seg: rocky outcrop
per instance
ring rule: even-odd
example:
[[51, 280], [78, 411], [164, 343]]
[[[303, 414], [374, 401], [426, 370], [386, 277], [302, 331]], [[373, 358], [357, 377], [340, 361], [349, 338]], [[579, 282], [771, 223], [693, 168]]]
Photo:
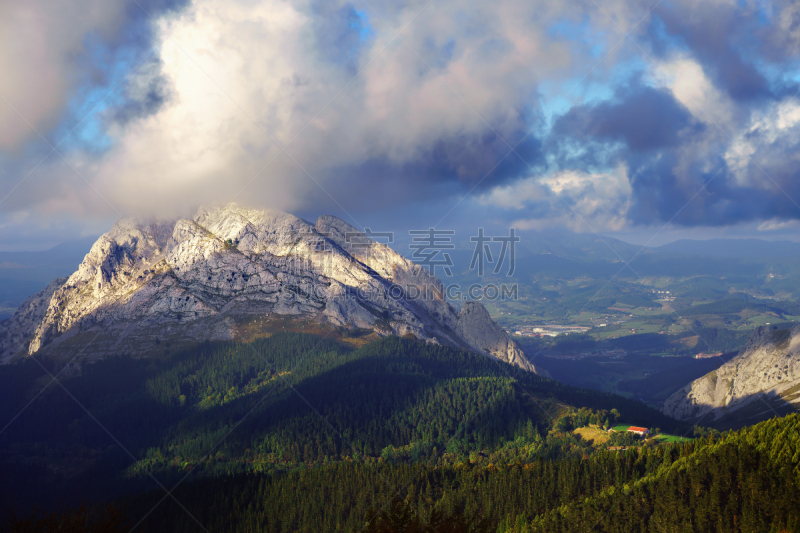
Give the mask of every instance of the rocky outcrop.
[[456, 329], [457, 334], [469, 344], [497, 358], [525, 368], [530, 364], [524, 353], [508, 335], [491, 318], [482, 304], [475, 302], [466, 302], [459, 314]]
[[796, 406], [800, 407], [800, 325], [788, 330], [776, 330], [767, 326], [756, 328], [746, 346], [737, 356], [714, 371], [694, 381], [672, 395], [663, 403], [662, 412], [677, 419], [712, 425], [716, 422], [730, 421], [730, 426], [738, 425], [734, 421], [751, 422], [791, 410]]
[[206, 340], [237, 338], [246, 325], [274, 318], [301, 320], [347, 330], [368, 329], [380, 335], [411, 335], [420, 339], [470, 349], [535, 372], [517, 345], [491, 319], [481, 304], [468, 302], [459, 314], [444, 298], [444, 285], [427, 271], [335, 217], [322, 216], [314, 225], [287, 213], [244, 209], [233, 204], [217, 209], [201, 208], [193, 218], [164, 222], [123, 219], [97, 241], [76, 272], [53, 295], [28, 347], [29, 353], [47, 351], [66, 356], [84, 353], [97, 357], [115, 353], [148, 353], [164, 347]]
[[55, 291], [63, 285], [67, 278], [57, 278], [41, 291], [33, 295], [23, 302], [12, 317], [0, 322], [0, 364], [8, 363], [17, 357], [28, 353], [29, 343], [37, 327], [43, 319], [48, 309], [51, 298]]

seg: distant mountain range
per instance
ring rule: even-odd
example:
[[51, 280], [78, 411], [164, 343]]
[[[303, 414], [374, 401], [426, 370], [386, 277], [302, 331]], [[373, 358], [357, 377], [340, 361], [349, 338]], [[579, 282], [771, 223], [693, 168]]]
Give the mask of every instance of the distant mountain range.
[[[742, 239], [680, 240], [658, 247], [642, 247], [608, 236], [575, 233], [565, 230], [547, 230], [545, 231], [520, 233], [521, 239], [516, 248], [516, 274], [519, 279], [528, 279], [533, 275], [554, 275], [563, 279], [584, 276], [602, 278], [633, 275], [679, 277], [692, 276], [732, 276], [737, 275], [754, 276], [764, 263], [773, 260], [785, 260], [800, 256], [800, 243], [788, 241], [768, 241], [756, 239]], [[474, 249], [458, 248], [447, 252], [452, 259], [456, 277], [472, 275], [469, 268], [474, 254]], [[409, 259], [414, 259], [407, 243], [402, 241], [394, 243], [393, 248]]]
[[90, 249], [97, 237], [89, 237], [73, 241], [65, 242], [45, 251], [23, 252], [0, 252], [0, 319], [9, 317], [20, 304], [33, 294], [38, 292], [48, 285], [54, 278], [68, 276], [76, 269]]
[[628, 243], [610, 236], [574, 233], [566, 230], [550, 230], [525, 234], [519, 245], [519, 256], [546, 254], [591, 262], [598, 261], [616, 262], [630, 260], [633, 256], [652, 253], [694, 255], [712, 258], [779, 258], [800, 256], [800, 242], [786, 241], [770, 241], [752, 238], [723, 238], [703, 240], [682, 239], [657, 247], [645, 247]]
[[681, 239], [652, 249], [662, 253], [685, 254], [711, 257], [734, 258], [772, 258], [800, 256], [800, 243], [789, 241], [768, 241], [759, 239], [748, 238], [744, 239], [719, 239], [699, 240]]

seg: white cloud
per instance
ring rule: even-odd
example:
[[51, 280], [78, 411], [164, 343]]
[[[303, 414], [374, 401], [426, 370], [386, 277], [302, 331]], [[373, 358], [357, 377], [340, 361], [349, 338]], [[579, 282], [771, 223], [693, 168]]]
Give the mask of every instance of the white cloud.
[[[347, 171], [371, 160], [413, 163], [443, 140], [482, 138], [491, 128], [515, 144], [513, 136], [529, 127], [522, 110], [536, 108], [536, 88], [541, 79], [564, 79], [585, 74], [589, 60], [569, 40], [554, 37], [548, 32], [553, 23], [568, 20], [581, 24], [586, 16], [595, 18], [597, 33], [614, 42], [646, 13], [640, 5], [623, 11], [607, 4], [602, 11], [592, 1], [579, 6], [548, 0], [523, 3], [508, 0], [487, 4], [450, 0], [396, 4], [365, 6], [374, 34], [353, 58], [338, 57], [320, 40], [321, 28], [335, 22], [335, 13], [345, 2], [321, 4], [308, 0], [205, 0], [186, 7], [195, 14], [178, 27], [177, 22], [186, 12], [159, 17], [158, 26], [166, 32], [178, 28], [157, 52], [169, 99], [156, 113], [111, 126], [112, 150], [98, 158], [95, 154], [72, 153], [69, 160], [92, 187], [88, 186], [55, 157], [42, 168], [40, 182], [62, 182], [39, 192], [38, 205], [48, 211], [109, 212], [108, 203], [118, 212], [161, 213], [187, 210], [200, 203], [230, 200], [241, 191], [237, 201], [293, 210], [321, 204], [347, 203], [370, 188], [377, 202], [395, 203], [394, 184], [381, 174], [352, 180]], [[116, 12], [108, 8], [98, 16], [75, 26], [56, 48], [74, 54], [91, 25], [111, 29]], [[52, 122], [69, 92], [65, 83], [54, 83], [48, 102], [29, 114]], [[151, 68], [133, 76], [128, 95], [143, 94], [155, 75]], [[47, 68], [59, 76], [70, 69], [70, 62], [57, 57], [46, 60]], [[5, 132], [6, 145], [21, 142], [12, 132]], [[45, 25], [61, 28], [63, 21], [45, 17]], [[624, 15], [607, 21], [608, 10]], [[26, 208], [25, 196], [13, 200]], [[277, 147], [291, 144], [283, 155]], [[66, 183], [77, 190], [65, 193]], [[25, 82], [14, 87], [24, 92]]]
[[[174, 97], [159, 113], [114, 131], [119, 144], [94, 172], [103, 192], [129, 209], [156, 208], [210, 201], [235, 195], [274, 158], [274, 162], [246, 189], [246, 198], [288, 209], [297, 209], [314, 197], [337, 196], [337, 183], [327, 180], [327, 169], [351, 166], [372, 158], [384, 158], [401, 163], [414, 160], [441, 138], [479, 134], [487, 128], [484, 118], [506, 135], [521, 125], [516, 111], [537, 81], [537, 73], [560, 69], [571, 60], [566, 45], [547, 46], [542, 28], [531, 27], [524, 13], [515, 13], [508, 3], [480, 8], [470, 7], [466, 15], [482, 22], [482, 35], [466, 37], [470, 29], [455, 21], [464, 4], [443, 2], [414, 19], [424, 5], [413, 5], [387, 20], [372, 17], [377, 35], [361, 58], [362, 74], [351, 83], [353, 73], [330, 61], [316, 46], [312, 7], [301, 2], [269, 0], [258, 3], [209, 0], [200, 5], [193, 20], [181, 26], [161, 50], [164, 72]], [[430, 68], [424, 50], [452, 42], [452, 59], [440, 70]], [[299, 135], [283, 155], [276, 144], [286, 146]], [[552, 8], [541, 3], [543, 17]], [[320, 192], [315, 181], [328, 191]], [[393, 37], [407, 26], [400, 38]], [[503, 49], [492, 53], [492, 45]], [[466, 105], [452, 90], [464, 97]]]
[[800, 221], [796, 220], [789, 220], [771, 219], [760, 223], [757, 227], [757, 231], [762, 232], [793, 230], [795, 231], [800, 228]]
[[[69, 166], [54, 155], [16, 191], [2, 209], [92, 216], [187, 213], [198, 204], [229, 201], [296, 210], [356, 205], [376, 208], [427, 195], [429, 183], [409, 170], [409, 175], [366, 174], [361, 165], [372, 160], [412, 166], [448, 141], [466, 139], [457, 158], [459, 176], [470, 175], [471, 145], [498, 131], [512, 146], [536, 119], [539, 82], [572, 88], [575, 80], [608, 84], [623, 52], [638, 56], [636, 47], [615, 46], [637, 22], [633, 35], [646, 31], [649, 5], [633, 0], [618, 0], [611, 3], [501, 0], [490, 4], [454, 0], [387, 2], [354, 3], [367, 14], [374, 34], [367, 41], [337, 50], [335, 40], [321, 38], [350, 29], [346, 20], [337, 21], [338, 10], [350, 4], [337, 0], [207, 0], [190, 4], [183, 12], [159, 16], [157, 26], [163, 31], [177, 30], [155, 53], [159, 61], [136, 73], [125, 90], [129, 97], [144, 97], [156, 78], [163, 78], [168, 98], [155, 112], [109, 125], [113, 147], [102, 155], [80, 152], [68, 153]], [[39, 0], [0, 6], [0, 67], [12, 75], [0, 78], [0, 91], [38, 128], [45, 130], [60, 118], [75, 85], [76, 62], [92, 32], [111, 34], [119, 30], [126, 2], [106, 4], [97, 0]], [[488, 205], [519, 212], [519, 225], [566, 225], [581, 231], [624, 228], [633, 195], [626, 167], [602, 175], [569, 168], [494, 188], [480, 199]], [[727, 130], [736, 131], [747, 117], [711, 80], [698, 61], [685, 54], [649, 66], [650, 82], [671, 92], [708, 130], [675, 148], [672, 173], [678, 186], [693, 193], [704, 173], [712, 173], [729, 141]], [[752, 184], [751, 173], [744, 171], [750, 156], [790, 142], [797, 135], [798, 104], [785, 103], [752, 118], [725, 155], [743, 184]], [[0, 112], [0, 150], [14, 151], [32, 135], [4, 107]], [[588, 27], [592, 33], [592, 51], [569, 33]], [[0, 170], [10, 189], [34, 164], [15, 172]], [[557, 23], [568, 28], [562, 36], [552, 30]], [[598, 60], [597, 50], [610, 50], [612, 55]], [[192, 16], [178, 27], [180, 18], [197, 7]]]
[[769, 106], [765, 111], [755, 112], [751, 115], [750, 122], [731, 142], [724, 156], [727, 164], [733, 173], [738, 185], [757, 187], [770, 190], [775, 188], [775, 183], [783, 181], [784, 176], [783, 167], [789, 164], [796, 169], [798, 161], [797, 149], [800, 145], [800, 100], [793, 98]]
[[[541, 229], [546, 227], [565, 226], [577, 232], [619, 231], [627, 225], [627, 213], [631, 203], [632, 191], [625, 167], [619, 167], [608, 173], [588, 173], [577, 170], [560, 171], [541, 177], [529, 177], [509, 185], [497, 187], [481, 197], [480, 202], [486, 205], [524, 212], [512, 224], [521, 229]], [[528, 216], [532, 211], [539, 216]]]
[[119, 29], [127, 2], [110, 2], [103, 0], [26, 0], [26, 1], [0, 1], [0, 95], [7, 103], [0, 102], [0, 151], [17, 151], [25, 141], [38, 136], [31, 127], [45, 136], [56, 123], [66, 106], [71, 93], [83, 74], [78, 67], [85, 49], [86, 38], [90, 32], [101, 37], [110, 35]]
[[664, 87], [670, 90], [675, 98], [687, 108], [696, 119], [707, 124], [724, 128], [730, 128], [733, 121], [736, 109], [730, 98], [713, 84], [704, 71], [702, 65], [692, 58], [685, 55], [679, 55], [662, 62], [656, 62], [650, 66], [652, 79], [655, 85]]

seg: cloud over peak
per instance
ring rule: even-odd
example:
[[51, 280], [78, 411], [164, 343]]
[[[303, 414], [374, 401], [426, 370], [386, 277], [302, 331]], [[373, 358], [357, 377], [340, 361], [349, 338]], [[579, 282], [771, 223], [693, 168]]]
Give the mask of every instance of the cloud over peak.
[[800, 196], [797, 177], [798, 109], [792, 90], [800, 87], [797, 58], [799, 13], [794, 2], [698, 4], [684, 1], [653, 5], [635, 0], [617, 0], [606, 3], [504, 0], [486, 5], [457, 0], [368, 3], [312, 0], [134, 1], [108, 4], [93, 0], [39, 1], [0, 8], [0, 66], [9, 74], [0, 80], [0, 94], [9, 103], [0, 108], [0, 181], [6, 189], [0, 212], [33, 211], [82, 217], [184, 212], [201, 203], [237, 201], [290, 210], [370, 212], [401, 204], [413, 207], [441, 194], [444, 212], [467, 193], [475, 195], [462, 204], [491, 206], [528, 228], [563, 224], [586, 232], [592, 228], [618, 229], [637, 224], [724, 225], [749, 220], [791, 220], [800, 215], [790, 199]]

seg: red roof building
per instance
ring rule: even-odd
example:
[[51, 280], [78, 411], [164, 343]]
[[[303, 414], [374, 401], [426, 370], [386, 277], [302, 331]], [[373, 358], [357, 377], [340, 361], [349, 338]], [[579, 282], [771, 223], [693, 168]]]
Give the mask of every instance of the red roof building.
[[649, 435], [650, 433], [649, 429], [641, 427], [633, 426], [632, 426], [627, 429], [628, 432], [630, 432], [643, 436]]

